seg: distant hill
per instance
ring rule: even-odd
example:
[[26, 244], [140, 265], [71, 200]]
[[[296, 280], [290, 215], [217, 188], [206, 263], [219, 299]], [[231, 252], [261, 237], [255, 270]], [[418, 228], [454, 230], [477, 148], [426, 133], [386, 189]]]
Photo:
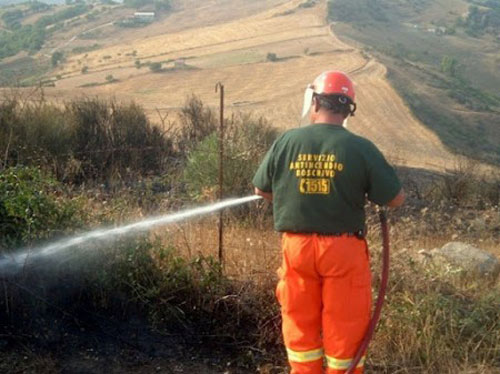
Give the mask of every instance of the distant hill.
[[329, 20], [334, 23], [333, 30], [344, 40], [359, 45], [365, 52], [373, 55], [387, 66], [389, 79], [413, 111], [414, 115], [430, 128], [452, 152], [496, 164], [500, 163], [500, 90], [500, 59], [498, 55], [500, 44], [500, 1], [484, 0], [403, 0], [396, 2], [388, 0], [329, 0]]
[[[27, 2], [27, 0], [0, 0], [0, 7], [3, 6], [15, 4], [19, 4]], [[57, 4], [55, 5], [65, 4], [65, 0], [38, 0], [38, 1], [49, 4]]]

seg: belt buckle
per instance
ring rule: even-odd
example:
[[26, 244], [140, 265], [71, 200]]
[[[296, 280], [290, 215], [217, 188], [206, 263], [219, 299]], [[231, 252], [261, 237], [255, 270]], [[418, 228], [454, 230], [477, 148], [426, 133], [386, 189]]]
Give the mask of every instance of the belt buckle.
[[355, 236], [359, 239], [361, 240], [365, 238], [365, 235], [364, 230], [358, 230], [358, 231], [354, 233], [354, 237]]

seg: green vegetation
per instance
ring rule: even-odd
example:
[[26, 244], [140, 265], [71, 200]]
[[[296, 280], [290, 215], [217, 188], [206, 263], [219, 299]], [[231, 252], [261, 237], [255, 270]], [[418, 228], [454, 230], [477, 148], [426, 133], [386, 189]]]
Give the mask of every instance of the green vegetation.
[[[276, 130], [272, 128], [263, 119], [255, 119], [250, 116], [232, 118], [231, 122], [226, 124], [226, 137], [224, 141], [225, 147], [224, 190], [238, 196], [245, 194], [253, 188], [251, 183], [253, 175], [259, 164], [261, 156], [268, 150], [277, 136]], [[218, 183], [219, 140], [218, 135], [215, 131], [202, 139], [189, 154], [184, 171], [183, 177], [190, 195], [193, 199], [203, 199]]]
[[[83, 4], [80, 4], [64, 9], [51, 15], [43, 16], [32, 25], [26, 25], [22, 26], [18, 24], [11, 33], [5, 32], [0, 32], [0, 59], [11, 56], [13, 56], [22, 51], [33, 53], [41, 49], [48, 35], [63, 26], [57, 24], [67, 19], [75, 17], [84, 13], [89, 9], [87, 5]], [[9, 22], [16, 22], [19, 18], [19, 13], [17, 12], [14, 14], [7, 12]], [[51, 25], [56, 25], [51, 30], [46, 27]]]
[[93, 179], [97, 180], [118, 175], [123, 177], [163, 170], [165, 159], [172, 151], [170, 140], [164, 136], [159, 128], [151, 124], [140, 107], [134, 104], [122, 105], [91, 99], [69, 103], [64, 109], [41, 101], [40, 104], [14, 98], [0, 104], [0, 149], [4, 150], [5, 165], [44, 165], [58, 179], [75, 183]]
[[329, 1], [328, 18], [333, 21], [340, 22], [352, 22], [360, 24], [378, 22], [387, 22], [388, 20], [386, 9], [389, 6], [385, 0], [360, 0], [358, 1], [349, 1], [341, 2]]
[[171, 0], [124, 0], [124, 5], [131, 8], [135, 8], [138, 9], [145, 6], [152, 5], [154, 6], [156, 11], [168, 11], [172, 8]]
[[47, 3], [34, 0], [28, 2], [29, 6], [29, 10], [34, 13], [37, 13], [48, 10], [49, 9], [53, 6], [48, 4]]
[[32, 53], [40, 50], [45, 40], [47, 32], [46, 32], [44, 27], [38, 26], [27, 25], [21, 27], [10, 33], [4, 32], [0, 33], [0, 59], [15, 55], [21, 51], [26, 51]]
[[53, 67], [56, 67], [59, 63], [64, 61], [64, 55], [62, 52], [58, 51], [57, 51], [53, 53], [51, 57], [51, 62]]
[[76, 47], [72, 49], [72, 53], [77, 54], [79, 54], [89, 52], [100, 48], [100, 45], [96, 43], [93, 44], [89, 46], [86, 46]]
[[117, 22], [116, 23], [117, 26], [126, 27], [132, 27], [130, 28], [137, 27], [144, 27], [150, 24], [154, 21], [154, 17], [149, 18], [137, 17], [133, 17], [129, 18], [123, 19]]
[[278, 61], [278, 58], [276, 53], [273, 53], [269, 52], [271, 53], [267, 53], [266, 58], [267, 61], [274, 62]]
[[76, 17], [85, 13], [90, 9], [89, 6], [83, 3], [82, 3], [66, 8], [55, 13], [51, 15], [41, 17], [40, 19], [36, 21], [35, 26], [45, 27], [51, 25]]
[[152, 72], [157, 73], [162, 71], [162, 63], [160, 62], [154, 62], [149, 64], [149, 68]]
[[457, 76], [458, 70], [458, 63], [457, 59], [454, 58], [449, 56], [444, 56], [441, 62], [441, 71], [453, 77]]
[[114, 83], [119, 81], [118, 79], [114, 78], [115, 77], [111, 74], [109, 74], [105, 77], [105, 81], [103, 82], [89, 82], [81, 85], [78, 87], [84, 88], [101, 86]]
[[317, 0], [306, 0], [306, 1], [300, 4], [299, 4], [298, 8], [309, 8], [313, 7], [317, 4]]
[[36, 240], [47, 238], [77, 225], [79, 221], [77, 216], [79, 206], [71, 199], [60, 201], [56, 195], [63, 187], [51, 178], [46, 176], [37, 168], [14, 167], [0, 170], [0, 252], [4, 249], [29, 244]]
[[19, 9], [13, 9], [15, 10], [10, 10], [6, 11], [2, 14], [1, 18], [5, 26], [11, 29], [16, 29], [21, 27], [20, 20], [24, 17], [24, 13]]
[[51, 66], [48, 62], [41, 62], [38, 60], [28, 56], [26, 57], [19, 58], [7, 63], [0, 64], [0, 86], [23, 86], [33, 84], [35, 84], [41, 80], [44, 74], [48, 72]]
[[489, 0], [487, 1], [476, 2], [481, 6], [481, 8], [475, 5], [470, 6], [467, 14], [465, 18], [461, 17], [457, 19], [457, 26], [465, 29], [468, 34], [474, 37], [478, 37], [484, 34], [491, 34], [498, 38], [500, 33], [500, 3], [497, 1]]

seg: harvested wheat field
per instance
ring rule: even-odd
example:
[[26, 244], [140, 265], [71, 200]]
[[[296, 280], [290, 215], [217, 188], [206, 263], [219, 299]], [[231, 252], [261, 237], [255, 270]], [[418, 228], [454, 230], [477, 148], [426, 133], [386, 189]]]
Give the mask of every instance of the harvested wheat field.
[[[439, 170], [451, 165], [455, 157], [447, 151], [437, 136], [414, 118], [405, 104], [385, 78], [386, 68], [364, 53], [340, 41], [334, 34], [334, 26], [326, 23], [326, 1], [320, 1], [310, 8], [300, 8], [301, 0], [255, 2], [232, 1], [192, 2], [193, 12], [179, 11], [161, 22], [167, 32], [149, 37], [138, 31], [136, 40], [132, 38], [133, 33], [102, 49], [72, 57], [53, 74], [61, 76], [56, 86], [47, 90], [47, 96], [59, 100], [86, 95], [110, 96], [122, 100], [133, 100], [144, 106], [154, 119], [158, 111], [173, 111], [182, 106], [187, 96], [196, 93], [207, 105], [215, 107], [219, 101], [214, 89], [217, 82], [223, 82], [226, 88], [226, 103], [232, 111], [245, 110], [266, 116], [275, 126], [286, 129], [298, 126], [304, 88], [319, 73], [328, 69], [342, 70], [351, 74], [357, 86], [359, 113], [349, 123], [351, 130], [366, 136], [375, 142], [394, 162], [408, 166]], [[146, 64], [162, 62], [162, 72], [153, 73]], [[200, 26], [193, 22], [194, 16], [204, 13], [203, 21]], [[101, 84], [110, 74], [118, 81], [110, 84]], [[83, 65], [89, 69], [85, 75], [81, 72]], [[237, 19], [229, 17], [233, 13], [242, 17]], [[268, 54], [276, 54], [272, 62]], [[159, 32], [159, 24], [153, 31]], [[213, 24], [207, 21], [212, 16]], [[136, 60], [142, 65], [138, 69]]]

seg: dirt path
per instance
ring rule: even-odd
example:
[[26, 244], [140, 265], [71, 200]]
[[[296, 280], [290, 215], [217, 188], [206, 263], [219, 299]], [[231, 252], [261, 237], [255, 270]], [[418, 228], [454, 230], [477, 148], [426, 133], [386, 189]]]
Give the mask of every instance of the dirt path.
[[52, 54], [58, 50], [66, 47], [72, 44], [79, 36], [84, 34], [87, 33], [92, 32], [99, 29], [111, 26], [115, 23], [114, 22], [110, 22], [82, 31], [75, 35], [67, 41], [62, 43], [51, 50], [49, 54], [44, 56], [49, 57], [51, 57]]

